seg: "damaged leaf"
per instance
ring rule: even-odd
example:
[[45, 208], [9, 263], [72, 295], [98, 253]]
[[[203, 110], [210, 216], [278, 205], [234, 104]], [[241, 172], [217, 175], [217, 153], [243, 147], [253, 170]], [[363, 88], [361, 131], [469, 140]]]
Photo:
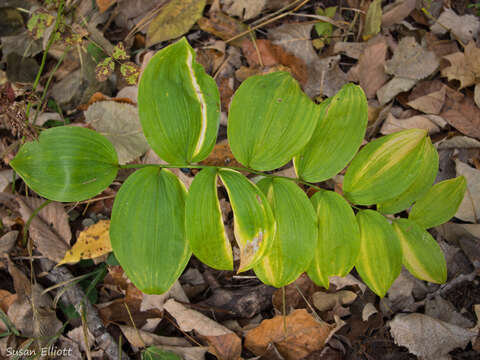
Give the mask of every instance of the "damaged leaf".
[[71, 250], [67, 251], [64, 258], [56, 265], [58, 266], [67, 263], [74, 263], [84, 259], [92, 259], [107, 254], [112, 251], [109, 233], [110, 225], [110, 221], [106, 220], [102, 220], [97, 223], [89, 227], [81, 232], [76, 242]]

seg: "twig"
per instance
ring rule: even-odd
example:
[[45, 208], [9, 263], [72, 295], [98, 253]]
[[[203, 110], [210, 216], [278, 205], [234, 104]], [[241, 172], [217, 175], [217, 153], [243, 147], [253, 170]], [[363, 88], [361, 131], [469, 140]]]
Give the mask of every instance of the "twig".
[[[105, 353], [106, 358], [114, 360], [118, 360], [121, 356], [122, 359], [130, 359], [123, 351], [120, 356], [117, 341], [108, 332], [104, 326], [102, 321], [99, 316], [97, 309], [88, 301], [83, 301], [85, 297], [85, 293], [77, 284], [67, 287], [61, 297], [63, 302], [67, 305], [72, 305], [76, 307], [83, 302], [85, 307], [86, 323], [89, 330], [95, 338], [98, 345]], [[48, 273], [46, 277], [53, 283], [67, 282], [73, 278], [73, 276], [67, 268], [63, 267], [54, 268], [55, 264], [51, 261], [47, 259], [41, 259], [39, 263], [42, 270]]]

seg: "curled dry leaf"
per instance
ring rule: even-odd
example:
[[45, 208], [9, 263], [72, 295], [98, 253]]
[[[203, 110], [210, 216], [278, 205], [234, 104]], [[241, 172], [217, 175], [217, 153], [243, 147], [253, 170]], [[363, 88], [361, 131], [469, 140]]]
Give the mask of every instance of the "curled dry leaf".
[[396, 344], [407, 347], [411, 353], [427, 360], [435, 360], [443, 358], [451, 351], [456, 348], [464, 348], [477, 335], [477, 331], [467, 329], [435, 319], [425, 315], [417, 313], [411, 314], [397, 314], [393, 320], [389, 322], [391, 335], [394, 339]]
[[267, 350], [270, 344], [274, 344], [281, 355], [287, 360], [296, 360], [301, 359], [307, 356], [311, 353], [322, 349], [335, 326], [325, 323], [321, 323], [316, 320], [304, 309], [299, 309], [287, 316], [276, 316], [272, 319], [265, 320], [256, 328], [247, 333], [245, 339], [245, 347], [258, 356], [262, 356]]
[[109, 232], [110, 226], [110, 220], [102, 220], [82, 231], [73, 247], [66, 253], [64, 258], [56, 265], [58, 266], [67, 263], [74, 263], [84, 259], [92, 259], [107, 254], [112, 251]]
[[15, 231], [11, 231], [0, 237], [0, 255], [4, 253], [8, 253], [13, 247], [18, 236], [19, 232], [20, 231], [13, 230]]

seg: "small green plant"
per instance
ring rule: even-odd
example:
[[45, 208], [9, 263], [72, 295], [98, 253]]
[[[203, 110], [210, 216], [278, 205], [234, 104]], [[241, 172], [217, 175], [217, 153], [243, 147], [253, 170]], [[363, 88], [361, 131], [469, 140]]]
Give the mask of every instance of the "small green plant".
[[[195, 53], [186, 40], [182, 39], [158, 52], [146, 67], [139, 85], [138, 108], [143, 131], [152, 149], [169, 164], [163, 165], [137, 164], [119, 164], [114, 147], [104, 136], [86, 128], [63, 126], [44, 130], [37, 141], [24, 143], [11, 164], [29, 187], [48, 199], [67, 202], [85, 200], [98, 194], [112, 183], [120, 168], [141, 168], [129, 176], [118, 192], [112, 211], [110, 234], [113, 251], [125, 272], [137, 287], [147, 293], [162, 293], [168, 290], [184, 270], [192, 254], [214, 269], [234, 270], [232, 244], [225, 231], [217, 191], [219, 180], [226, 189], [233, 212], [235, 242], [240, 250], [239, 272], [252, 269], [264, 283], [280, 287], [292, 282], [305, 271], [314, 282], [327, 288], [330, 276], [345, 276], [355, 267], [366, 284], [379, 296], [384, 296], [404, 265], [414, 275], [423, 280], [439, 283], [446, 281], [446, 264], [441, 249], [426, 229], [444, 222], [453, 216], [464, 196], [466, 184], [463, 176], [433, 185], [438, 168], [438, 155], [425, 130], [413, 129], [378, 138], [359, 150], [367, 128], [367, 101], [360, 87], [348, 83], [334, 96], [317, 105], [304, 94], [295, 80], [286, 71], [251, 77], [243, 82], [233, 97], [228, 116], [228, 140], [235, 158], [245, 166], [239, 168], [196, 165], [213, 150], [219, 125], [220, 97], [215, 82], [195, 60]], [[343, 195], [322, 189], [314, 184], [334, 177], [349, 164], [343, 183]], [[200, 168], [188, 192], [182, 182], [166, 168]], [[287, 178], [267, 173], [283, 166], [293, 159], [297, 179]], [[318, 189], [310, 200], [299, 185]], [[402, 213], [413, 205], [407, 218], [388, 217], [384, 215]], [[256, 173], [261, 180], [254, 184], [242, 172]]]

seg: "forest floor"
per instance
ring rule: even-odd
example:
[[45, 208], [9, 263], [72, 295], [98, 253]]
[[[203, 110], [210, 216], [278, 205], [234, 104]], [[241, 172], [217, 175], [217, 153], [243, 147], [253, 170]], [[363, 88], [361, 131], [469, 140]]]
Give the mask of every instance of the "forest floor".
[[[366, 359], [370, 360], [431, 359], [480, 359], [480, 264], [480, 3], [461, 0], [372, 0], [43, 0], [2, 0], [0, 12], [0, 359], [43, 358], [39, 351], [49, 349], [52, 358], [77, 359], [274, 359]], [[121, 163], [163, 163], [142, 135], [137, 108], [138, 78], [153, 54], [184, 35], [196, 52], [197, 60], [218, 85], [221, 101], [221, 118], [217, 145], [202, 165], [237, 166], [227, 141], [227, 119], [230, 100], [241, 83], [250, 76], [281, 70], [290, 72], [308, 96], [318, 103], [334, 95], [349, 81], [360, 85], [368, 100], [368, 126], [364, 142], [405, 129], [418, 128], [427, 130], [440, 156], [437, 182], [463, 175], [467, 181], [467, 195], [452, 220], [429, 230], [445, 254], [448, 272], [447, 283], [439, 285], [416, 279], [404, 268], [384, 298], [377, 297], [362, 281], [355, 269], [346, 278], [332, 278], [329, 290], [316, 285], [305, 274], [280, 290], [260, 283], [253, 271], [242, 273], [214, 270], [192, 256], [183, 274], [166, 294], [145, 295], [130, 282], [110, 250], [109, 227], [115, 195], [133, 169], [122, 169], [113, 183], [94, 199], [71, 203], [52, 202], [36, 212], [45, 201], [26, 186], [9, 165], [23, 142], [35, 139], [43, 129], [67, 125], [86, 127], [107, 135], [119, 154]], [[56, 267], [75, 243], [90, 238], [100, 239], [103, 249], [83, 247], [82, 254]], [[224, 191], [220, 202], [228, 234], [233, 234], [232, 210]], [[316, 185], [341, 192], [344, 171], [332, 179]], [[197, 171], [186, 169], [171, 170], [189, 187]], [[296, 177], [291, 162], [275, 174]]]

